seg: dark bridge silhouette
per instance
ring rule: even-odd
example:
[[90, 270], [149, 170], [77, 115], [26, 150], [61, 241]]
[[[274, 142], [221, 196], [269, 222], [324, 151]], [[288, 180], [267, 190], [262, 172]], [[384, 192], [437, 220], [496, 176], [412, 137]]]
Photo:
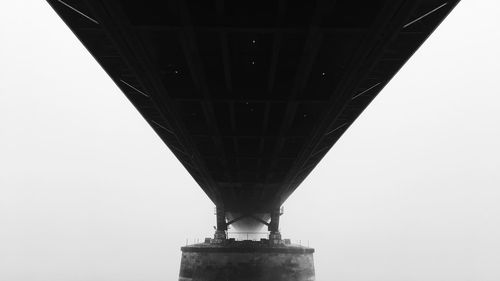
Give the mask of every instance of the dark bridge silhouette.
[[[216, 206], [217, 224], [214, 239], [207, 238], [205, 242], [183, 247], [179, 280], [186, 281], [240, 280], [271, 281], [297, 281], [314, 280], [313, 248], [290, 244], [289, 239], [282, 239], [279, 230], [280, 207], [348, 128], [458, 2], [438, 0], [289, 0], [140, 0], [47, 0], [184, 166]], [[243, 231], [254, 230], [266, 224], [270, 238], [259, 241], [235, 241], [227, 236], [227, 227], [231, 224]], [[330, 185], [336, 184], [333, 176]]]
[[184, 166], [218, 208], [218, 229], [223, 232], [229, 223], [243, 222], [248, 225], [252, 221], [269, 225], [270, 231], [277, 231], [281, 205], [309, 174], [334, 144], [457, 3], [457, 1], [429, 0], [369, 0], [305, 1], [263, 0], [241, 1], [209, 0], [126, 1], [106, 0], [48, 0], [52, 6]]

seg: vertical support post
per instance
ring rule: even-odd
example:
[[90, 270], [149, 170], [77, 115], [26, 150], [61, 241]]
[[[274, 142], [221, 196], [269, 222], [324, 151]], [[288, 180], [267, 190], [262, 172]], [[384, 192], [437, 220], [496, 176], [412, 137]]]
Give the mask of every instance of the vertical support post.
[[269, 238], [270, 245], [275, 245], [282, 244], [281, 233], [280, 235], [279, 228], [279, 223], [281, 212], [280, 213], [280, 208], [274, 208], [271, 212], [271, 220], [269, 224], [268, 229], [270, 231]]
[[223, 243], [226, 239], [226, 234], [227, 226], [225, 212], [224, 208], [220, 206], [216, 206], [216, 218], [217, 228], [214, 235], [213, 243]]

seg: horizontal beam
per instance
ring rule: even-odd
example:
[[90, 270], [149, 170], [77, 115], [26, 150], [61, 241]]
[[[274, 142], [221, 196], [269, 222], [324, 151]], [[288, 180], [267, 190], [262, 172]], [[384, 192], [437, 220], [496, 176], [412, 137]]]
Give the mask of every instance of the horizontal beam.
[[[193, 27], [196, 31], [205, 32], [230, 32], [267, 33], [301, 33], [309, 31], [309, 26], [297, 27], [238, 27], [216, 26], [198, 26], [194, 25]], [[184, 28], [181, 26], [148, 25], [147, 25], [134, 25], [133, 28], [137, 31], [182, 31]], [[337, 34], [356, 33], [362, 33], [368, 30], [365, 28], [336, 28], [324, 27], [318, 26], [317, 28], [321, 31], [327, 35]]]
[[269, 226], [269, 223], [251, 214], [245, 214], [241, 216], [230, 221], [226, 223], [226, 226], [228, 226], [232, 224], [245, 218], [251, 218], [267, 226]]

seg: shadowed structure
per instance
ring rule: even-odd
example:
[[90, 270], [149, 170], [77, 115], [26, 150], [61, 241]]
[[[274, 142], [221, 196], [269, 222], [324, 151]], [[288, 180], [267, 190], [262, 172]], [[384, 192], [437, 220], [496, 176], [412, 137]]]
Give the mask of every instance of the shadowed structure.
[[238, 1], [210, 0], [122, 1], [111, 0], [47, 0], [86, 47], [193, 177], [217, 207], [217, 231], [212, 242], [223, 243], [226, 239], [227, 226], [231, 224], [246, 230], [257, 229], [259, 225], [267, 225], [270, 232], [269, 245], [282, 245], [279, 227], [280, 207], [360, 114], [458, 2], [438, 0], [334, 0], [300, 1], [270, 0]]

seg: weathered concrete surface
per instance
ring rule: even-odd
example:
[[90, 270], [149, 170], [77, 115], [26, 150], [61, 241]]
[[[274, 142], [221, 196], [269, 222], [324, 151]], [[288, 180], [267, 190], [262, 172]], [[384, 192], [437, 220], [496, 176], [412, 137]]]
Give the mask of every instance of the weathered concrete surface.
[[311, 281], [315, 280], [313, 255], [314, 249], [293, 245], [277, 247], [261, 246], [254, 243], [219, 246], [204, 243], [182, 247], [182, 255], [179, 281], [224, 281], [228, 280], [235, 281]]

